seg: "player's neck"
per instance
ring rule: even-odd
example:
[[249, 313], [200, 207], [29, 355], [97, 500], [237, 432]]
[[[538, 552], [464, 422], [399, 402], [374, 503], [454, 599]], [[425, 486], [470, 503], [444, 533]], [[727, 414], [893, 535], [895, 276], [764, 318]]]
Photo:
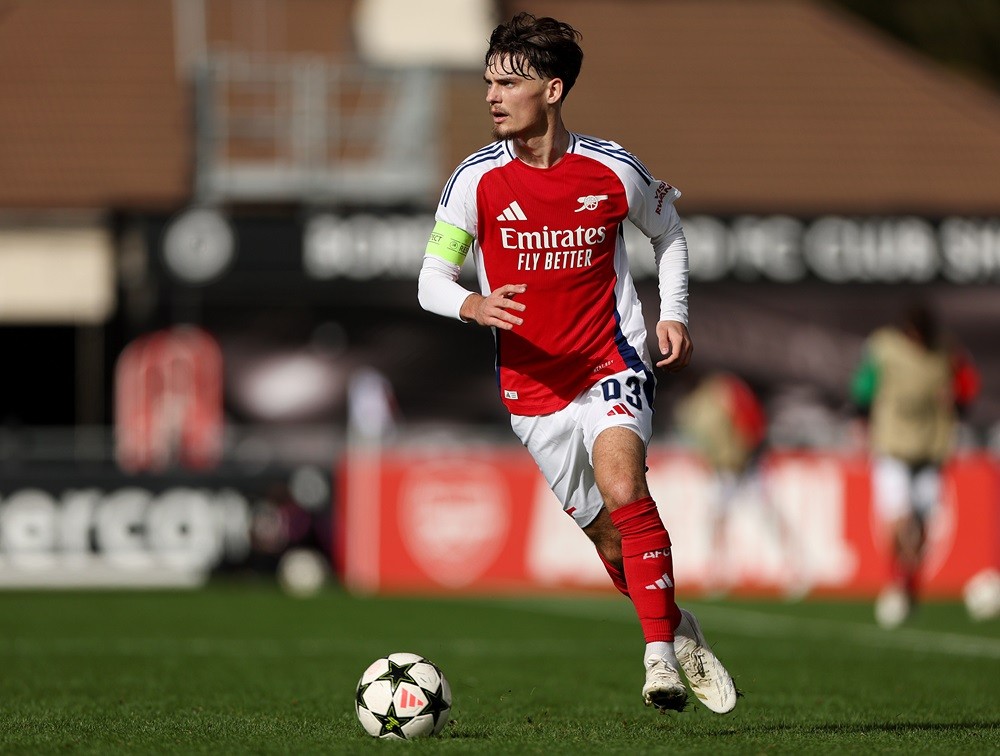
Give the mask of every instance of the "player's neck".
[[542, 134], [528, 138], [516, 137], [512, 140], [515, 153], [521, 161], [531, 166], [541, 168], [552, 168], [568, 151], [570, 139], [569, 133], [562, 121], [558, 119]]

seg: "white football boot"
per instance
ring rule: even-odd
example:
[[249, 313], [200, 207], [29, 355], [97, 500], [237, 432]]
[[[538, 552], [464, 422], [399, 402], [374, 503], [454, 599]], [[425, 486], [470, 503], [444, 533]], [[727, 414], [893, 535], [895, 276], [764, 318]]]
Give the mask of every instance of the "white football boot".
[[645, 661], [646, 671], [645, 683], [642, 690], [643, 698], [647, 706], [654, 706], [662, 712], [669, 710], [681, 711], [685, 708], [687, 700], [687, 690], [681, 680], [679, 672], [661, 656], [653, 654], [647, 657]]
[[675, 632], [675, 649], [678, 660], [693, 693], [705, 706], [715, 713], [724, 714], [734, 710], [739, 694], [732, 678], [719, 659], [714, 655], [701, 630], [699, 623], [693, 614], [685, 609], [681, 608], [682, 619]]

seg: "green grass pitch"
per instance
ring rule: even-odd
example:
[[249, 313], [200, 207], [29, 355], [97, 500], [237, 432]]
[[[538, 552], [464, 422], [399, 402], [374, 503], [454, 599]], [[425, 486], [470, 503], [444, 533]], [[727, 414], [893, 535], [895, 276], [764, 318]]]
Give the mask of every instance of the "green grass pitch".
[[[198, 592], [0, 592], [0, 753], [331, 754], [389, 752], [485, 754], [804, 753], [1000, 753], [1000, 621], [972, 624], [958, 603], [928, 603], [908, 627], [890, 633], [874, 627], [868, 602], [819, 602], [680, 601], [696, 611], [708, 636], [746, 694], [732, 715], [716, 716], [693, 700], [685, 713], [660, 715], [640, 701], [642, 640], [629, 603], [617, 596], [478, 599], [355, 598], [333, 588], [307, 600], [287, 597], [269, 585], [214, 585]], [[454, 690], [453, 719], [440, 738], [403, 744], [371, 740], [356, 721], [353, 706], [355, 683], [370, 660], [395, 650], [422, 653], [443, 668]]]

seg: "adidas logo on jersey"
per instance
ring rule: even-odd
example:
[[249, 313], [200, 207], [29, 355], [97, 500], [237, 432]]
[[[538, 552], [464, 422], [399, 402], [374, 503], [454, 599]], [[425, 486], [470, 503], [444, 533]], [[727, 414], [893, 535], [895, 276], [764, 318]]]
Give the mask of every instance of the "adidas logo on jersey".
[[523, 221], [527, 220], [527, 217], [515, 199], [501, 214], [497, 216], [497, 221], [512, 221], [519, 220]]

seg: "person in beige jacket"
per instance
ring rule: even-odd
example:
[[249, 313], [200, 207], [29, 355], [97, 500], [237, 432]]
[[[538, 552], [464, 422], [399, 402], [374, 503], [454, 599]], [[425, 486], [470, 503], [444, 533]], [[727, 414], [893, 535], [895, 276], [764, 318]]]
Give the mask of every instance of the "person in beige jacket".
[[[691, 391], [681, 398], [674, 411], [676, 426], [685, 442], [696, 452], [712, 475], [711, 518], [710, 522], [714, 564], [712, 574], [707, 576], [705, 587], [714, 595], [722, 595], [739, 581], [740, 564], [731, 557], [727, 541], [729, 524], [736, 502], [748, 498], [763, 499], [763, 485], [757, 463], [767, 434], [767, 420], [762, 403], [748, 383], [733, 372], [718, 370], [707, 373]], [[769, 522], [773, 523], [783, 544], [787, 540], [776, 513], [768, 506]]]
[[924, 304], [916, 304], [907, 309], [899, 325], [881, 327], [868, 336], [863, 357], [852, 378], [851, 391], [853, 402], [868, 414], [868, 437], [872, 458], [872, 493], [874, 506], [890, 541], [891, 579], [875, 603], [876, 622], [888, 628], [899, 626], [910, 616], [918, 596], [920, 567], [924, 552], [927, 522], [936, 508], [940, 494], [941, 467], [952, 452], [957, 411], [969, 403], [978, 391], [978, 376], [969, 358], [942, 333], [934, 313]]

